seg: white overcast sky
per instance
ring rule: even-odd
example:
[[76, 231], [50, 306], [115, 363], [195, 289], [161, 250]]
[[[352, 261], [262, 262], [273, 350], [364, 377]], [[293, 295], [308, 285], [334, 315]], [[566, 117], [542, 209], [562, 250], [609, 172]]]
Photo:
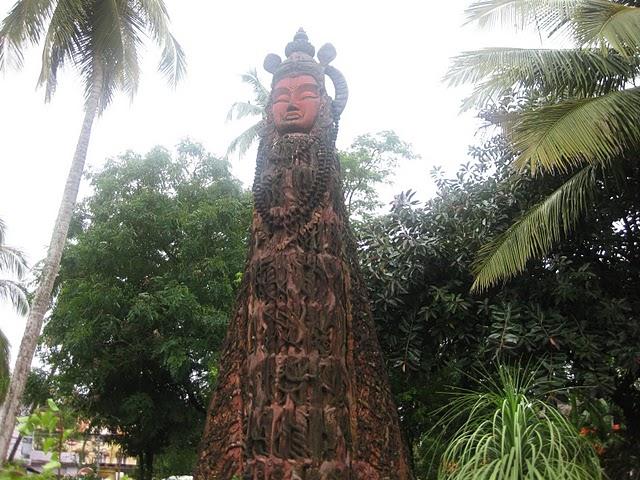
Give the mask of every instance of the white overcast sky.
[[[459, 107], [464, 91], [448, 88], [440, 82], [452, 57], [461, 51], [489, 46], [521, 46], [532, 43], [531, 38], [509, 32], [484, 32], [463, 24], [467, 0], [449, 0], [445, 2], [397, 0], [243, 1], [166, 0], [173, 31], [188, 55], [188, 77], [173, 91], [156, 72], [158, 52], [151, 44], [145, 54], [140, 89], [132, 103], [125, 95], [117, 96], [107, 112], [95, 122], [86, 165], [90, 169], [99, 168], [106, 159], [127, 150], [145, 152], [155, 145], [173, 146], [186, 135], [204, 144], [212, 153], [223, 154], [229, 142], [245, 126], [225, 123], [226, 114], [233, 101], [251, 99], [251, 92], [238, 75], [256, 66], [267, 84], [271, 78], [261, 69], [265, 55], [272, 52], [284, 56], [284, 47], [299, 27], [304, 27], [317, 50], [325, 42], [332, 42], [339, 53], [333, 64], [345, 74], [350, 88], [350, 99], [341, 121], [338, 145], [345, 148], [357, 134], [393, 129], [423, 157], [405, 164], [398, 170], [394, 187], [383, 191], [385, 201], [400, 190], [415, 189], [423, 201], [434, 192], [428, 173], [433, 166], [440, 165], [451, 172], [466, 159], [467, 147], [475, 142], [478, 123], [472, 114], [459, 115]], [[36, 90], [40, 53], [38, 47], [28, 50], [23, 70], [6, 72], [0, 79], [0, 216], [8, 226], [7, 244], [21, 248], [32, 264], [44, 257], [82, 118], [82, 87], [76, 72], [70, 69], [61, 74], [59, 87], [51, 103], [43, 104], [43, 90]], [[25, 320], [0, 305], [0, 328], [10, 339], [15, 360]], [[255, 157], [255, 151], [242, 158], [232, 158], [234, 173], [249, 187], [252, 179]], [[0, 15], [4, 17], [15, 1], [0, 0]]]

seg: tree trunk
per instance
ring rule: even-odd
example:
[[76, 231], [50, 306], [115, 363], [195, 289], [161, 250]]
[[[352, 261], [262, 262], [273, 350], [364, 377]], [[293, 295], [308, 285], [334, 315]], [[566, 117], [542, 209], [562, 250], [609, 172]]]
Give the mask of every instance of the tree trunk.
[[44, 316], [50, 305], [54, 283], [59, 270], [60, 263], [84, 168], [92, 126], [98, 110], [98, 104], [102, 89], [103, 76], [101, 66], [97, 65], [94, 74], [94, 81], [89, 98], [86, 103], [86, 110], [74, 156], [67, 180], [40, 281], [33, 300], [9, 388], [2, 415], [0, 434], [0, 459], [3, 463], [6, 458], [12, 433], [15, 425], [17, 413], [44, 320]]
[[138, 456], [138, 479], [141, 480], [145, 480], [145, 462], [144, 453], [140, 453]]
[[145, 455], [145, 475], [143, 479], [144, 480], [152, 480], [153, 476], [153, 468], [154, 454], [151, 452], [147, 452]]
[[10, 453], [8, 458], [8, 462], [13, 462], [19, 446], [23, 438], [22, 434], [19, 434], [17, 437], [12, 449]]

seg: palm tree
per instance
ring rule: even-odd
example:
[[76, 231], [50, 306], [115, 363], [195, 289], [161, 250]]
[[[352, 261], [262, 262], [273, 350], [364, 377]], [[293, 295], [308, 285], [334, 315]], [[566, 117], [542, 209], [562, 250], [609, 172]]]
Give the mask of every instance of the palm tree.
[[569, 174], [568, 180], [480, 251], [474, 271], [476, 276], [473, 289], [481, 290], [522, 272], [531, 258], [543, 256], [561, 239], [570, 234], [593, 200], [598, 178], [615, 168], [640, 146], [640, 126], [637, 113], [640, 109], [640, 88], [634, 84], [640, 73], [640, 7], [606, 0], [480, 0], [468, 9], [469, 20], [485, 26], [497, 23], [535, 28], [541, 34], [571, 42], [571, 48], [553, 49], [493, 48], [463, 53], [455, 59], [447, 77], [451, 85], [470, 83], [476, 84], [473, 94], [464, 102], [464, 108], [484, 108], [500, 97], [515, 94], [525, 105], [502, 119], [503, 129], [517, 155], [513, 165], [519, 175], [528, 170], [531, 174]]
[[[251, 116], [258, 116], [262, 119], [266, 106], [268, 102], [270, 93], [266, 86], [262, 83], [258, 77], [255, 67], [241, 76], [242, 81], [250, 85], [254, 94], [254, 103], [249, 102], [235, 102], [230, 109], [227, 116], [227, 121], [231, 121], [234, 119], [240, 119]], [[232, 141], [227, 150], [227, 156], [237, 150], [240, 156], [243, 156], [251, 146], [258, 138], [259, 132], [262, 125], [262, 120], [259, 121], [252, 125]]]
[[[0, 272], [8, 274], [14, 278], [19, 279], [23, 277], [26, 271], [26, 262], [23, 255], [20, 251], [5, 244], [5, 234], [6, 228], [4, 223], [0, 218]], [[17, 280], [0, 278], [0, 301], [8, 301], [22, 315], [26, 314], [28, 310], [28, 303], [24, 288]], [[8, 339], [0, 329], [0, 403], [3, 402], [7, 392], [10, 374], [9, 364], [10, 346]]]
[[[18, 405], [23, 392], [45, 313], [48, 308], [81, 178], [94, 119], [108, 106], [116, 90], [121, 89], [133, 96], [138, 86], [140, 66], [139, 55], [146, 31], [161, 48], [162, 52], [159, 69], [174, 85], [184, 73], [185, 63], [183, 51], [169, 30], [169, 18], [163, 0], [18, 0], [0, 26], [0, 68], [5, 68], [10, 64], [22, 65], [22, 49], [31, 44], [43, 43], [42, 66], [39, 81], [45, 88], [45, 99], [49, 101], [56, 88], [58, 70], [67, 63], [73, 65], [82, 76], [85, 96], [85, 114], [40, 281], [34, 296], [0, 424], [5, 426], [14, 424]], [[3, 428], [0, 434], [0, 459], [5, 459], [12, 428]]]

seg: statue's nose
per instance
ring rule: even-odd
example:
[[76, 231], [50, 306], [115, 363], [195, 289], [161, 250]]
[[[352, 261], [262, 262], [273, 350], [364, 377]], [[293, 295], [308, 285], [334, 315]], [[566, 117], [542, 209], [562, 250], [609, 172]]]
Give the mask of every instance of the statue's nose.
[[292, 100], [290, 100], [287, 107], [287, 111], [294, 111], [299, 110], [299, 108], [297, 104]]

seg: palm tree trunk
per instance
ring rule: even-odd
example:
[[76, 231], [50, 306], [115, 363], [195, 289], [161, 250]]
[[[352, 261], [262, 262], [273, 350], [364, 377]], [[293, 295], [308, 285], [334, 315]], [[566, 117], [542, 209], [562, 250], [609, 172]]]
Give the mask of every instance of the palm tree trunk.
[[0, 464], [5, 461], [19, 406], [44, 320], [44, 316], [50, 305], [54, 282], [59, 270], [60, 262], [76, 200], [83, 171], [93, 122], [98, 110], [98, 102], [101, 94], [103, 78], [101, 66], [96, 62], [92, 89], [86, 104], [86, 110], [74, 156], [67, 180], [44, 266], [43, 273], [32, 303], [9, 388], [0, 423]]

